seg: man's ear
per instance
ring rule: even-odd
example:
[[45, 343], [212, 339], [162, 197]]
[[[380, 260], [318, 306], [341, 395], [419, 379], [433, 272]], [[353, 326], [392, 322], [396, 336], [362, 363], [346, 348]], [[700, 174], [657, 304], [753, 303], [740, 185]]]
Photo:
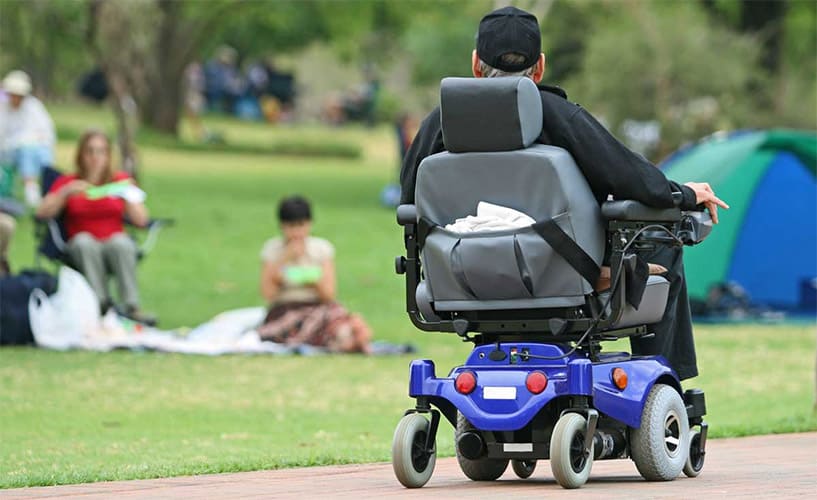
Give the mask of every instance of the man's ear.
[[472, 52], [472, 73], [474, 77], [479, 78], [484, 77], [480, 69], [480, 61], [475, 48]]
[[532, 77], [533, 81], [538, 84], [542, 80], [546, 67], [546, 58], [544, 53], [540, 53], [540, 57], [536, 64]]

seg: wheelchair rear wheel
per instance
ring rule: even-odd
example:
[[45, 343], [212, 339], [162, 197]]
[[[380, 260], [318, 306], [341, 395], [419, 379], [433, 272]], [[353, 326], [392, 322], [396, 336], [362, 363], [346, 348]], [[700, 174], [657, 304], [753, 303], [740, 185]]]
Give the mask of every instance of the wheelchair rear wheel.
[[[456, 454], [458, 462], [462, 471], [468, 478], [474, 481], [492, 481], [498, 479], [505, 471], [509, 463], [509, 459], [493, 459], [487, 458], [469, 459], [462, 455], [457, 446]], [[476, 430], [473, 426], [462, 414], [458, 412], [457, 419], [457, 426], [455, 436], [455, 442], [457, 442], [460, 435], [466, 432]]]
[[512, 460], [511, 463], [514, 472], [519, 478], [524, 479], [529, 478], [533, 473], [535, 469], [537, 464], [537, 460]]
[[649, 481], [669, 481], [675, 479], [683, 469], [688, 457], [690, 433], [686, 408], [680, 394], [672, 387], [662, 384], [656, 384], [649, 393], [641, 418], [641, 427], [631, 430], [631, 455], [640, 474]]

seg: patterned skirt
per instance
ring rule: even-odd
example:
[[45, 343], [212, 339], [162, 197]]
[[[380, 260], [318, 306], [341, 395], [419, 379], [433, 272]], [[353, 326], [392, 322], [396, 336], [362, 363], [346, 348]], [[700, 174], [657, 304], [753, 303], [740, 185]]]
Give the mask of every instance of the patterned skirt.
[[271, 307], [262, 325], [257, 330], [260, 337], [265, 340], [291, 345], [306, 344], [325, 348], [331, 352], [368, 352], [371, 333], [368, 327], [359, 315], [350, 313], [342, 306], [335, 302], [324, 303], [306, 302], [292, 302], [275, 305]]

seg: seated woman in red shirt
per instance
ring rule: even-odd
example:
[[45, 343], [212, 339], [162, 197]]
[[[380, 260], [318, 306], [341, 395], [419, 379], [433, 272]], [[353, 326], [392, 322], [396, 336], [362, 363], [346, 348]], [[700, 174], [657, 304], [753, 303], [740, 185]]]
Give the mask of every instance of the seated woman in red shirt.
[[67, 253], [83, 274], [99, 298], [102, 311], [106, 311], [112, 304], [107, 285], [109, 272], [118, 284], [119, 297], [125, 308], [125, 315], [136, 320], [154, 324], [155, 319], [140, 312], [136, 270], [138, 249], [134, 241], [124, 232], [123, 218], [127, 217], [135, 226], [146, 226], [149, 221], [147, 210], [139, 196], [123, 194], [108, 194], [104, 191], [93, 193], [93, 187], [129, 180], [129, 176], [123, 172], [113, 172], [110, 140], [103, 132], [91, 130], [83, 134], [80, 139], [76, 156], [76, 173], [72, 175], [63, 175], [56, 180], [37, 209], [37, 217], [51, 218], [63, 213], [67, 237]]

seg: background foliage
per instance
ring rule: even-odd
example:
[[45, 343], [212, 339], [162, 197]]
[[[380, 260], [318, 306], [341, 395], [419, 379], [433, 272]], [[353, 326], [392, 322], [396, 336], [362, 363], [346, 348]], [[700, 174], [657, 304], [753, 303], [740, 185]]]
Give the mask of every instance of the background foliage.
[[[333, 90], [342, 92], [372, 74], [384, 82], [380, 119], [392, 119], [400, 112], [411, 111], [420, 115], [435, 103], [437, 82], [444, 76], [468, 75], [477, 22], [486, 11], [505, 2], [498, 1], [282, 0], [269, 2], [236, 0], [119, 2], [115, 0], [13, 0], [0, 2], [0, 73], [19, 66], [33, 73], [40, 94], [58, 98], [71, 96], [81, 74], [123, 54], [138, 54], [127, 76], [146, 124], [171, 133], [178, 133], [178, 114], [161, 111], [180, 107], [179, 72], [189, 61], [208, 59], [219, 44], [233, 45], [244, 60], [271, 56], [297, 75], [302, 119], [316, 119], [320, 107], [308, 105]], [[512, 2], [537, 14], [542, 28], [544, 49], [549, 59], [548, 83], [565, 85], [571, 98], [600, 116], [618, 134], [625, 119], [656, 120], [662, 127], [662, 144], [653, 154], [658, 157], [689, 141], [720, 129], [778, 126], [815, 128], [817, 107], [817, 3], [807, 0], [699, 0], [684, 2], [645, 0], [520, 0]], [[328, 55], [316, 60], [316, 46]], [[129, 36], [104, 36], [124, 32]]]

